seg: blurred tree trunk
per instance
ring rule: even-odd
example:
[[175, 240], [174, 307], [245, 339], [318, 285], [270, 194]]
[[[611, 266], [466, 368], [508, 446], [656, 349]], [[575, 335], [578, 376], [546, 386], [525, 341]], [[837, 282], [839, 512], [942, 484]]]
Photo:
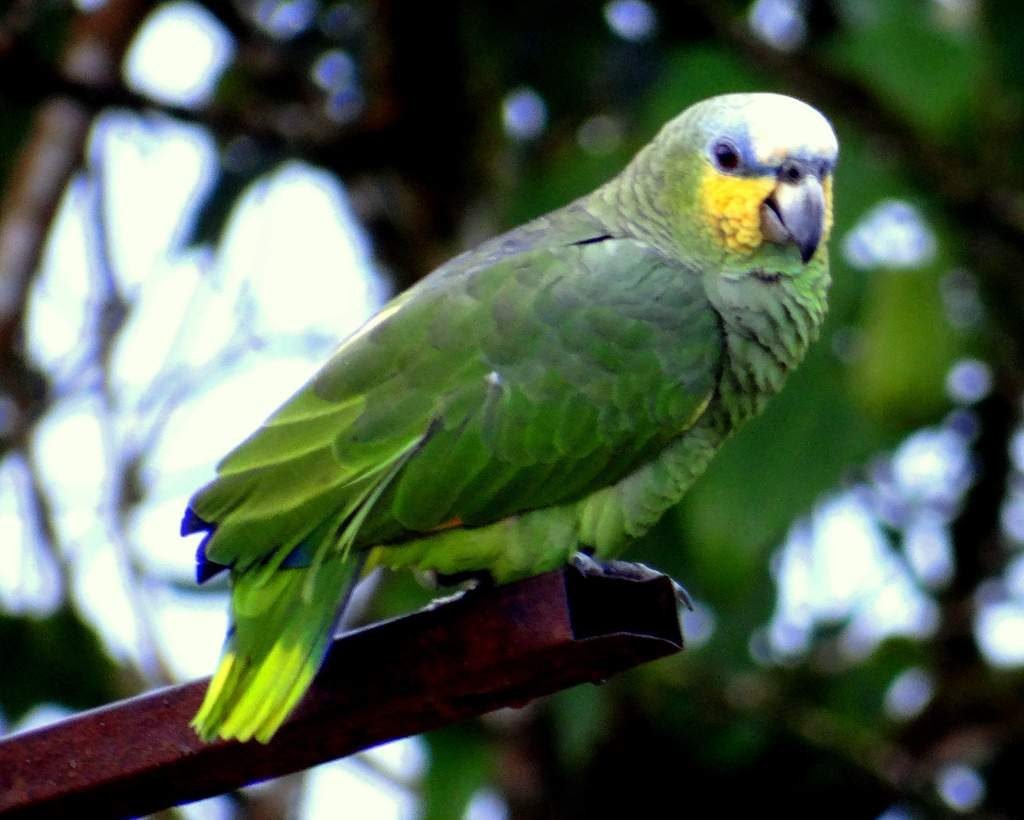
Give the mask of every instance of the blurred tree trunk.
[[[0, 200], [0, 383], [16, 408], [13, 421], [0, 427], [0, 454], [11, 445], [23, 446], [34, 419], [42, 412], [45, 396], [45, 377], [33, 371], [24, 354], [23, 324], [27, 297], [54, 216], [66, 186], [81, 163], [95, 108], [79, 99], [61, 95], [39, 101]], [[109, 0], [93, 13], [75, 14], [59, 63], [59, 70], [66, 78], [87, 87], [102, 89], [121, 85], [120, 69], [126, 50], [152, 4], [143, 0]], [[16, 48], [16, 37], [0, 37], [0, 57]], [[22, 9], [17, 22], [24, 26], [30, 12]], [[13, 76], [8, 82], [31, 82], [31, 77]]]

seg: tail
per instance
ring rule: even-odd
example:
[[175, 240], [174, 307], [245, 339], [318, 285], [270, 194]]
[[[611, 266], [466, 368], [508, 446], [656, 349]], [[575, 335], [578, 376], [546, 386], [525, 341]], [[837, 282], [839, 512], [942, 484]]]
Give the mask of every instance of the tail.
[[365, 555], [343, 550], [309, 566], [290, 568], [284, 565], [271, 572], [250, 571], [232, 574], [232, 610], [235, 623], [230, 627], [220, 665], [210, 683], [203, 702], [191, 725], [205, 742], [219, 738], [268, 742], [307, 690], [320, 665], [335, 627], [361, 573]]

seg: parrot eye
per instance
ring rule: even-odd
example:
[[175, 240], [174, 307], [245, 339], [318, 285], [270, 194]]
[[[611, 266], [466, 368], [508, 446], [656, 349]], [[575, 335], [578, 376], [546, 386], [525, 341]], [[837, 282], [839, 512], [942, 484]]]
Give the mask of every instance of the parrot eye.
[[734, 171], [740, 166], [741, 162], [740, 154], [733, 144], [726, 140], [719, 140], [712, 145], [711, 152], [712, 156], [718, 168], [724, 171]]

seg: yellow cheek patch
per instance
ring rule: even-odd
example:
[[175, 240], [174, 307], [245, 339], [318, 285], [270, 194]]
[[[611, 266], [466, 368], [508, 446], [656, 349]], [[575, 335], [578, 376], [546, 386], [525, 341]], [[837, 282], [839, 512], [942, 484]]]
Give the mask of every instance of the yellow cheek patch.
[[762, 242], [760, 207], [775, 187], [777, 181], [772, 177], [738, 177], [722, 174], [708, 166], [701, 181], [699, 201], [702, 215], [712, 235], [720, 244], [731, 252], [749, 254], [758, 248]]

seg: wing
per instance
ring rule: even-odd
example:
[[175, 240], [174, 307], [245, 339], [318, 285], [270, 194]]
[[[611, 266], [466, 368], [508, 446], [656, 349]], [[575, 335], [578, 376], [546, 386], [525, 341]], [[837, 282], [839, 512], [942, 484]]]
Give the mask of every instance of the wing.
[[325, 528], [354, 533], [353, 544], [363, 546], [412, 537], [456, 521], [472, 526], [584, 496], [627, 475], [690, 425], [713, 391], [722, 353], [717, 319], [704, 294], [699, 275], [632, 239], [603, 239], [501, 253], [491, 251], [442, 269], [399, 297], [345, 343], [317, 376], [220, 464], [218, 478], [194, 496], [185, 528], [210, 530], [202, 550], [207, 561], [238, 566], [314, 560], [300, 549], [304, 543], [321, 543]]

